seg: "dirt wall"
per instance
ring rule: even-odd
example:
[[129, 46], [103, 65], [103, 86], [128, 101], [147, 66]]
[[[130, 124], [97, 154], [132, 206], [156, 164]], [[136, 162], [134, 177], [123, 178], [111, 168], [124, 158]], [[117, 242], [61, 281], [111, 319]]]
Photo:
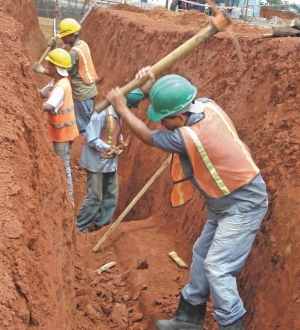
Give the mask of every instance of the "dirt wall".
[[74, 252], [72, 243], [74, 231], [74, 215], [69, 197], [63, 162], [55, 155], [43, 122], [40, 100], [37, 93], [34, 74], [24, 48], [23, 26], [7, 15], [0, 13], [1, 26], [0, 35], [0, 108], [1, 112], [0, 129], [1, 168], [0, 173], [1, 186], [0, 191], [1, 218], [0, 227], [0, 328], [10, 330], [33, 329], [73, 329], [75, 312], [73, 283], [74, 279]]
[[[24, 27], [1, 13], [2, 24], [0, 50], [3, 59], [0, 65], [0, 99], [2, 118], [0, 122], [1, 176], [0, 202], [2, 211], [0, 247], [1, 251], [0, 320], [6, 329], [126, 329], [153, 330], [157, 319], [173, 317], [179, 293], [188, 278], [188, 270], [178, 269], [166, 254], [174, 249], [190, 266], [192, 245], [200, 234], [206, 219], [204, 199], [196, 192], [192, 201], [180, 209], [171, 209], [168, 198], [172, 185], [167, 169], [138, 202], [96, 255], [90, 250], [109, 228], [93, 233], [76, 233], [76, 255], [73, 244], [74, 217], [69, 201], [63, 164], [54, 154], [39, 112], [41, 105], [36, 92], [35, 76], [31, 70], [22, 42], [27, 40], [26, 16], [22, 16]], [[219, 33], [163, 73], [178, 73], [189, 79], [198, 89], [198, 97], [212, 98], [228, 111], [236, 123], [240, 136], [249, 146], [267, 184], [270, 201], [269, 212], [260, 229], [249, 257], [239, 277], [239, 288], [246, 307], [245, 329], [299, 329], [299, 249], [299, 168], [299, 77], [298, 52], [300, 45], [298, 38], [261, 39], [261, 33], [266, 32], [236, 21], [233, 26], [238, 36], [245, 62], [244, 67], [239, 64], [230, 37], [225, 33]], [[109, 9], [94, 9], [83, 24], [80, 37], [89, 43], [96, 68], [100, 78], [97, 102], [103, 99], [110, 88], [130, 81], [141, 66], [153, 64], [211, 22], [207, 16], [192, 10], [185, 13], [168, 12], [162, 8], [149, 11], [122, 5]], [[119, 170], [120, 194], [115, 219], [124, 210], [167, 157], [166, 153], [147, 147], [133, 137], [132, 142], [120, 157]], [[76, 213], [85, 193], [85, 175], [83, 171], [76, 171], [82, 145], [77, 139], [72, 152], [72, 167], [75, 191]], [[135, 113], [153, 129], [160, 128], [159, 123], [150, 123], [146, 113], [148, 104], [146, 99]], [[95, 276], [95, 270], [105, 263], [113, 260], [117, 262], [116, 267], [100, 276]], [[212, 330], [218, 329], [209, 306], [206, 328]], [[33, 54], [42, 50], [40, 43], [34, 43]], [[149, 268], [137, 268], [146, 259]], [[28, 23], [32, 20], [33, 10], [28, 15]], [[5, 2], [6, 8], [13, 6], [12, 2]], [[125, 137], [131, 133], [125, 128]]]
[[[244, 57], [245, 65], [240, 65], [229, 37], [226, 33], [221, 33], [211, 39], [164, 72], [181, 74], [192, 82], [198, 89], [198, 97], [208, 97], [213, 99], [228, 111], [236, 123], [240, 136], [251, 148], [255, 159], [267, 184], [270, 200], [270, 210], [259, 232], [252, 251], [239, 278], [239, 287], [248, 312], [245, 318], [245, 329], [300, 329], [300, 319], [297, 315], [299, 301], [299, 236], [297, 230], [299, 226], [299, 205], [298, 201], [299, 187], [299, 130], [300, 118], [298, 109], [299, 99], [298, 51], [300, 46], [298, 38], [261, 39], [261, 31], [239, 23], [233, 25], [237, 33]], [[124, 11], [99, 9], [93, 11], [84, 23], [81, 37], [89, 43], [98, 72], [103, 79], [99, 87], [99, 101], [110, 88], [117, 85], [121, 86], [133, 79], [135, 72], [143, 66], [153, 64], [192, 36], [198, 30], [207, 24], [208, 18], [198, 12], [190, 11], [181, 16], [159, 9], [144, 13], [137, 9], [132, 9], [138, 13], [125, 12], [130, 8], [125, 6]], [[154, 216], [159, 224], [175, 240], [178, 251], [190, 261], [192, 244], [200, 233], [205, 220], [203, 199], [197, 193], [191, 203], [180, 210], [172, 210], [168, 203], [168, 195], [172, 186], [169, 178], [166, 172], [133, 209], [126, 219], [146, 219], [150, 214]], [[118, 215], [133, 198], [167, 156], [167, 154], [145, 146], [134, 138], [128, 156], [120, 159], [121, 195], [119, 200]], [[146, 101], [136, 113], [151, 129], [160, 128], [159, 124], [150, 123], [146, 115]]]
[[38, 60], [44, 51], [45, 43], [46, 42], [45, 37], [39, 27], [38, 19], [36, 13], [36, 9], [33, 0], [20, 0], [16, 1], [6, 0], [0, 0], [0, 12], [9, 15], [15, 19], [15, 20], [23, 25], [22, 39], [25, 45], [24, 52], [29, 59], [31, 63], [32, 63]]
[[282, 11], [278, 10], [268, 7], [261, 7], [259, 17], [270, 19], [274, 16], [276, 16], [285, 20], [290, 20], [296, 18], [298, 18], [298, 20], [300, 16], [297, 14], [293, 12], [289, 11]]

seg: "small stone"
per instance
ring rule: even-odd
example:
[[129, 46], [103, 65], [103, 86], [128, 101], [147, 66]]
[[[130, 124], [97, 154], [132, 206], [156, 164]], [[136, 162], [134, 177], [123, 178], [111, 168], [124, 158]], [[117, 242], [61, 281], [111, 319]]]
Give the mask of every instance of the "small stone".
[[138, 322], [142, 321], [143, 317], [143, 314], [141, 313], [135, 313], [134, 315], [133, 313], [132, 320], [134, 322]]
[[138, 300], [140, 293], [139, 291], [133, 298], [133, 300], [136, 300], [134, 301]]

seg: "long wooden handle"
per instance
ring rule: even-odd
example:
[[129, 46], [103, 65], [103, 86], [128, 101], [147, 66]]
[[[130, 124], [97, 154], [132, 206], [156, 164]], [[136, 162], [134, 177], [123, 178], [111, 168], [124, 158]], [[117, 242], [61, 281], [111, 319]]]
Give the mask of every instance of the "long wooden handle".
[[[49, 45], [43, 54], [38, 62], [40, 64], [42, 63], [47, 55], [50, 51], [52, 47], [50, 46]], [[56, 36], [56, 20], [54, 17], [53, 24], [53, 34], [55, 38]]]
[[162, 172], [170, 162], [172, 156], [169, 156], [157, 171], [142, 189], [131, 202], [119, 217], [113, 224], [93, 249], [94, 252], [97, 252], [99, 248], [105, 241], [111, 233], [123, 219], [131, 209], [145, 192]]
[[[190, 39], [169, 54], [151, 67], [150, 70], [155, 76], [189, 53], [193, 50], [199, 45], [207, 40], [218, 32], [223, 30], [231, 24], [231, 21], [227, 15], [223, 13], [219, 13], [214, 19], [208, 26], [203, 29]], [[130, 92], [136, 88], [140, 87], [148, 81], [148, 75], [140, 79], [135, 79], [125, 85], [122, 89], [122, 93], [126, 95]], [[99, 104], [95, 106], [94, 110], [98, 113], [108, 107], [111, 104], [107, 101], [109, 100], [105, 100]]]
[[47, 55], [50, 50], [51, 50], [51, 46], [48, 46], [46, 50], [43, 54], [38, 62], [40, 64], [41, 64]]
[[262, 34], [262, 37], [265, 38], [273, 37], [274, 36], [271, 32], [270, 34]]

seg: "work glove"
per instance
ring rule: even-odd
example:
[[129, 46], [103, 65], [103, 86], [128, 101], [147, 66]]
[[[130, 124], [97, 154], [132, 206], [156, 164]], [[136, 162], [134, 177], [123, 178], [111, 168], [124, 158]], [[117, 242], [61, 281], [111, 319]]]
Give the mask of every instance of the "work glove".
[[39, 73], [44, 73], [45, 70], [41, 64], [37, 62], [35, 62], [33, 66], [33, 71]]
[[54, 48], [56, 45], [56, 38], [55, 37], [51, 37], [48, 42], [47, 45], [50, 47]]

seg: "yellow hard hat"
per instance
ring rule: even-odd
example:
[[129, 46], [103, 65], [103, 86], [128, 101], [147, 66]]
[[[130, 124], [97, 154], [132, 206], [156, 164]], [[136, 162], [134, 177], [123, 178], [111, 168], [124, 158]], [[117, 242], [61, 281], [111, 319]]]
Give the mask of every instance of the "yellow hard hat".
[[71, 61], [71, 57], [67, 51], [61, 48], [57, 48], [49, 52], [45, 59], [50, 62], [59, 67], [66, 68], [70, 68], [72, 65]]
[[66, 18], [61, 21], [59, 25], [59, 32], [57, 35], [59, 38], [72, 34], [79, 31], [81, 28], [80, 24], [74, 19], [70, 18]]

